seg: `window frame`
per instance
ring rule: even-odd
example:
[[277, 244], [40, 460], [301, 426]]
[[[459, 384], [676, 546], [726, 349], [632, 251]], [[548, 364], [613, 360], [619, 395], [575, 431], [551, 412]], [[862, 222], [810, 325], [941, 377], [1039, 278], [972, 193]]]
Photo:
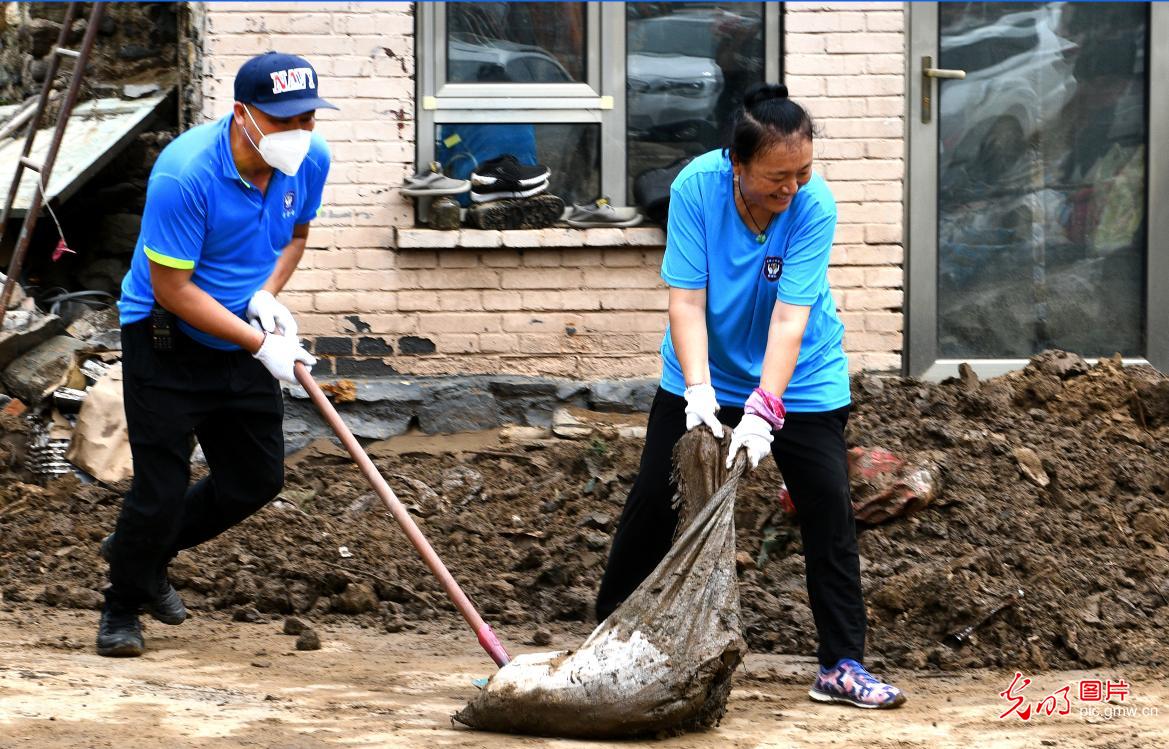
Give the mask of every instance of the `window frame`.
[[[585, 2], [586, 43], [585, 52], [586, 82], [569, 83], [446, 83], [446, 3], [416, 3], [416, 31], [415, 35], [417, 116], [415, 139], [417, 164], [434, 161], [436, 125], [483, 122], [485, 113], [495, 121], [512, 121], [535, 124], [588, 124], [600, 126], [600, 189], [615, 205], [627, 205], [632, 197], [627, 195], [626, 40], [627, 35], [625, 2]], [[763, 2], [764, 60], [764, 79], [770, 81], [782, 80], [782, 3]]]
[[[927, 124], [921, 124], [922, 62], [924, 55], [939, 60], [937, 39], [938, 5], [910, 3], [906, 16], [907, 49], [906, 66], [906, 157], [908, 168], [903, 208], [906, 241], [904, 249], [905, 289], [904, 301], [903, 375], [935, 381], [957, 375], [959, 364], [968, 363], [980, 377], [991, 377], [1022, 368], [1028, 359], [1004, 358], [942, 358], [937, 341], [938, 304], [937, 187], [937, 116]], [[1162, 3], [1149, 3], [1147, 76], [1146, 205], [1145, 356], [1124, 359], [1126, 364], [1148, 363], [1164, 372], [1169, 368], [1169, 296], [1162, 291], [1169, 280], [1169, 256], [1158, 239], [1169, 234], [1169, 213], [1161, 208], [1169, 197], [1169, 97], [1152, 94], [1169, 88], [1169, 52], [1163, 43], [1169, 36], [1169, 6]]]

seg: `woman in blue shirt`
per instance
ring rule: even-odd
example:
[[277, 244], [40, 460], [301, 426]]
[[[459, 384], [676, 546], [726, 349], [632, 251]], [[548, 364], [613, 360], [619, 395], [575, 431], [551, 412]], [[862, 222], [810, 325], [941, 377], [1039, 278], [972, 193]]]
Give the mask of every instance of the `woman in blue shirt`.
[[819, 637], [820, 672], [809, 694], [813, 699], [872, 708], [896, 707], [906, 700], [900, 690], [871, 676], [862, 665], [866, 625], [856, 534], [850, 499], [844, 434], [850, 403], [848, 368], [842, 345], [843, 331], [826, 279], [836, 220], [836, 204], [823, 178], [812, 172], [813, 124], [806, 111], [788, 98], [786, 86], [759, 84], [749, 89], [733, 121], [729, 146], [694, 158], [672, 184], [666, 249], [661, 274], [669, 286], [669, 326], [662, 345], [663, 375], [650, 414], [640, 470], [619, 521], [597, 602], [598, 619], [605, 619], [648, 576], [669, 549], [678, 518], [670, 503], [676, 487], [670, 479], [672, 448], [685, 432], [703, 424], [721, 438], [724, 424], [734, 425], [727, 466], [744, 449], [752, 469], [770, 452], [778, 464], [798, 512], [803, 543], [809, 599]]

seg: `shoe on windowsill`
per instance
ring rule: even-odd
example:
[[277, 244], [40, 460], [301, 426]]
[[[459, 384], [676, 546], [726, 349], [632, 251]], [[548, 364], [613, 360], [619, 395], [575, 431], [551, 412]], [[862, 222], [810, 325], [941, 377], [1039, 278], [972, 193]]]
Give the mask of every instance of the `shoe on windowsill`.
[[546, 193], [523, 199], [505, 199], [475, 204], [468, 211], [467, 217], [470, 224], [476, 228], [488, 230], [528, 229], [538, 229], [552, 226], [564, 212], [564, 202], [560, 197]]
[[521, 164], [514, 155], [505, 154], [496, 158], [480, 163], [471, 174], [471, 181], [474, 186], [489, 187], [505, 191], [520, 192], [547, 182], [552, 171], [546, 166]]
[[591, 203], [583, 204], [574, 204], [565, 214], [563, 218], [569, 226], [576, 228], [631, 227], [640, 224], [644, 218], [634, 207], [617, 208], [611, 205], [607, 198], [601, 198]]
[[489, 186], [473, 185], [471, 193], [472, 202], [478, 204], [507, 199], [523, 199], [533, 197], [547, 191], [549, 182], [546, 180], [533, 186], [515, 190], [507, 189], [500, 189], [499, 185]]
[[406, 178], [401, 191], [404, 195], [415, 197], [433, 197], [465, 193], [471, 189], [471, 183], [467, 180], [459, 180], [447, 176], [443, 173], [441, 165], [437, 162], [431, 162], [427, 169]]

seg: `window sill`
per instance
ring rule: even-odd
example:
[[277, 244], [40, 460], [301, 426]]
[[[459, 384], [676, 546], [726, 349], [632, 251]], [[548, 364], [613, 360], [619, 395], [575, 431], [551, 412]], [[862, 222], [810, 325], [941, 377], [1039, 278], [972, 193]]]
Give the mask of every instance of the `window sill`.
[[639, 226], [628, 228], [605, 228], [577, 229], [565, 227], [552, 227], [534, 230], [483, 230], [466, 228], [457, 230], [438, 230], [423, 228], [396, 228], [394, 246], [398, 249], [494, 248], [587, 247], [615, 247], [624, 246], [647, 247], [665, 247], [665, 233], [661, 228], [654, 226]]

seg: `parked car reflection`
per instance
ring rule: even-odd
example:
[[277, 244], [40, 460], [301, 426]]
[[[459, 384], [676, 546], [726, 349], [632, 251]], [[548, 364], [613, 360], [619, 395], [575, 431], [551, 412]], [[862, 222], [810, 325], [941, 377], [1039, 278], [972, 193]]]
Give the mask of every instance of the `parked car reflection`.
[[448, 79], [458, 81], [535, 83], [557, 83], [572, 82], [572, 77], [558, 60], [540, 47], [470, 34], [459, 33], [450, 35], [447, 54]]
[[942, 36], [940, 66], [967, 71], [965, 80], [943, 82], [939, 100], [940, 156], [942, 170], [950, 173], [947, 187], [962, 188], [961, 180], [983, 183], [1002, 180], [1018, 165], [1029, 143], [1051, 122], [1076, 92], [1070, 57], [1078, 45], [1056, 34], [1062, 10], [1060, 3], [1049, 3], [1032, 10], [1008, 13], [996, 20], [956, 34]]
[[724, 15], [717, 11], [700, 11], [632, 20], [628, 21], [629, 51], [627, 60], [628, 122], [631, 137], [647, 140], [672, 141], [705, 141], [717, 135], [716, 106], [725, 84], [723, 71], [715, 60], [719, 40], [713, 25]]
[[1024, 357], [1054, 345], [1087, 355], [1140, 354], [1143, 340], [1147, 96], [1144, 53], [1148, 11], [1137, 4], [1105, 8], [1091, 4], [1054, 3], [1017, 5], [973, 4], [940, 6], [941, 67], [966, 69], [968, 79], [943, 83], [939, 110], [938, 343], [944, 357]]

